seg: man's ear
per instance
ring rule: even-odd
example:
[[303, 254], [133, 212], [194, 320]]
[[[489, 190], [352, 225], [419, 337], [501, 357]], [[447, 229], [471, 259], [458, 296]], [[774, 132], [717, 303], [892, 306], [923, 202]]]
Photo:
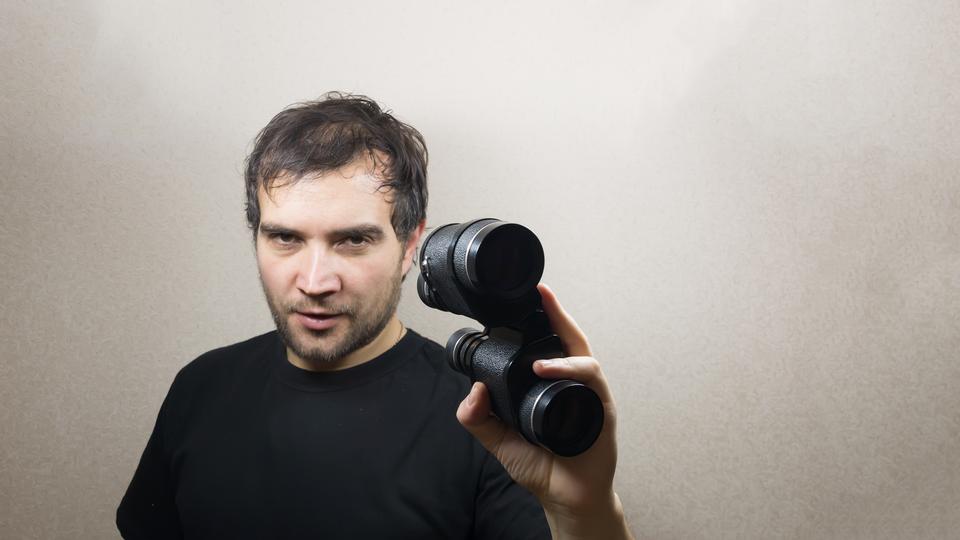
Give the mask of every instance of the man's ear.
[[420, 240], [425, 229], [425, 220], [421, 220], [417, 227], [409, 234], [406, 242], [402, 266], [402, 274], [405, 276], [409, 270], [413, 263]]

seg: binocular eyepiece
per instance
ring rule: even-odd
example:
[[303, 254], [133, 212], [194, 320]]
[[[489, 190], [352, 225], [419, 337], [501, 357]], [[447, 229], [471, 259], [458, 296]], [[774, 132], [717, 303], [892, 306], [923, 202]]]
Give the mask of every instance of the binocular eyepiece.
[[483, 332], [466, 327], [454, 333], [446, 344], [447, 357], [452, 368], [485, 385], [490, 393], [493, 413], [532, 443], [542, 446], [560, 456], [573, 456], [585, 452], [595, 441], [603, 427], [603, 406], [595, 392], [581, 383], [564, 379], [555, 380], [543, 379], [534, 374], [532, 367], [535, 360], [565, 356], [562, 345], [549, 326], [536, 286], [543, 274], [544, 254], [540, 240], [526, 227], [493, 219], [480, 219], [469, 222], [439, 226], [424, 239], [419, 260], [420, 273], [417, 288], [421, 300], [430, 307], [474, 318], [486, 327]]

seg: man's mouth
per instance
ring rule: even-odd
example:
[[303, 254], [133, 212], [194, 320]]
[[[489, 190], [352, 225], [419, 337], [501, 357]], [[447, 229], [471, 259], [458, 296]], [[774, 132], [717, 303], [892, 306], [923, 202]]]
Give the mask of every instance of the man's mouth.
[[304, 326], [313, 330], [325, 330], [331, 328], [337, 324], [342, 317], [340, 313], [324, 312], [297, 311], [294, 317]]
[[338, 315], [338, 313], [325, 311], [298, 311], [297, 313], [312, 317], [321, 318], [329, 317]]

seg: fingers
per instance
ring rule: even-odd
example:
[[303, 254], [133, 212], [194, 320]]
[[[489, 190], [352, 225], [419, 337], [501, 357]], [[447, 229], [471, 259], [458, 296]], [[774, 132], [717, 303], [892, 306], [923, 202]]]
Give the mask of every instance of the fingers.
[[489, 394], [483, 383], [475, 382], [470, 391], [458, 408], [456, 415], [459, 422], [492, 454], [497, 455], [501, 445], [508, 432], [508, 428], [499, 420], [495, 417], [490, 415], [491, 408]]
[[591, 357], [578, 356], [572, 357], [539, 360], [534, 363], [534, 372], [539, 376], [546, 379], [571, 379], [582, 383], [595, 391], [603, 403], [609, 405], [613, 402], [611, 393], [598, 361]]
[[540, 377], [552, 379], [565, 378], [579, 381], [594, 390], [609, 409], [613, 410], [613, 398], [599, 364], [592, 356], [588, 340], [573, 318], [563, 309], [553, 291], [546, 285], [542, 283], [537, 286], [542, 298], [543, 307], [553, 330], [558, 336], [563, 344], [567, 358], [537, 361], [534, 365], [534, 371]]
[[553, 331], [557, 334], [563, 344], [567, 356], [583, 356], [588, 357], [592, 355], [586, 336], [571, 316], [563, 309], [552, 290], [547, 285], [540, 283], [538, 287], [542, 300], [544, 311], [548, 318]]

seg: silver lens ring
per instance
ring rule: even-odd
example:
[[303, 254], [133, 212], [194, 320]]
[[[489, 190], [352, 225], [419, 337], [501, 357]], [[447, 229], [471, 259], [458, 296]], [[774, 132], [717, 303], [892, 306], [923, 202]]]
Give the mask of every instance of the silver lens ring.
[[[539, 435], [536, 431], [534, 425], [534, 420], [539, 402], [545, 393], [558, 384], [565, 384], [570, 382], [569, 380], [559, 379], [549, 385], [542, 390], [535, 400], [529, 414], [530, 420], [530, 426], [529, 424], [530, 433], [538, 439], [538, 445], [539, 443]], [[539, 444], [545, 448], [547, 447], [542, 444]]]
[[501, 221], [494, 221], [485, 225], [474, 234], [468, 243], [464, 263], [464, 268], [467, 278], [471, 285], [476, 284], [476, 289], [481, 289], [479, 280], [477, 278], [471, 271], [471, 265], [469, 263], [470, 254], [473, 253], [473, 246], [479, 236], [486, 235], [485, 231], [489, 228], [496, 228], [504, 223]]

